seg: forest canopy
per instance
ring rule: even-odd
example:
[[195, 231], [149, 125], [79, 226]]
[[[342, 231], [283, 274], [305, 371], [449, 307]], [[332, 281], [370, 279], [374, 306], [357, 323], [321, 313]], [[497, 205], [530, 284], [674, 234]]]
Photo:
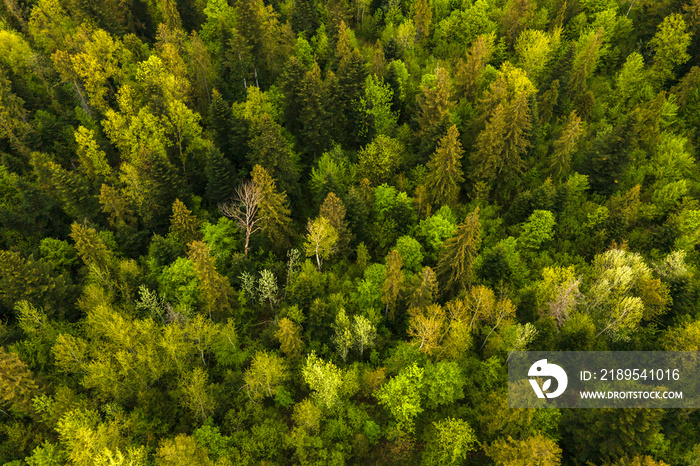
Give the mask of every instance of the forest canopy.
[[9, 466], [323, 465], [696, 465], [700, 463], [700, 414], [697, 410], [611, 409], [510, 409], [507, 402], [507, 361], [511, 351], [700, 351], [700, 170], [700, 0], [5, 0], [0, 6], [0, 464]]

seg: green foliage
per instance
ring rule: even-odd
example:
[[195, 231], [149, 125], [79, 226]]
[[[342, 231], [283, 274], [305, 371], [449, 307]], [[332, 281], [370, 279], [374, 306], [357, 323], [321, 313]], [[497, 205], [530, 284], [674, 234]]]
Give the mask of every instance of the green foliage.
[[475, 449], [475, 444], [477, 440], [475, 433], [466, 421], [460, 419], [447, 418], [433, 423], [435, 435], [430, 437], [425, 451], [423, 454], [421, 464], [428, 465], [443, 465], [458, 464], [466, 459], [469, 452]]
[[473, 277], [473, 266], [481, 240], [481, 224], [479, 220], [479, 212], [478, 207], [474, 212], [470, 213], [465, 220], [457, 228], [456, 234], [450, 238], [443, 244], [437, 268], [437, 273], [446, 289], [463, 288], [470, 284]]
[[700, 137], [699, 0], [420, 0], [400, 1], [128, 0], [5, 0], [0, 21], [0, 465], [171, 465], [530, 464], [691, 465], [700, 458], [697, 412], [664, 410], [529, 410], [508, 408], [506, 366], [512, 351], [699, 350], [700, 171], [696, 160]]
[[249, 396], [253, 401], [257, 401], [261, 400], [265, 397], [271, 397], [277, 394], [288, 377], [286, 365], [281, 357], [265, 352], [257, 352], [244, 376], [245, 388]]
[[423, 387], [423, 377], [424, 373], [423, 369], [418, 367], [415, 364], [404, 369], [397, 375], [382, 385], [375, 395], [381, 405], [387, 408], [400, 427], [409, 431], [413, 431], [415, 417], [423, 411], [420, 394]]
[[364, 175], [374, 184], [380, 184], [390, 180], [396, 173], [399, 167], [403, 162], [403, 147], [399, 141], [383, 134], [379, 134], [375, 139], [361, 150], [358, 155], [358, 169]]
[[343, 380], [343, 375], [339, 369], [331, 362], [326, 362], [319, 358], [312, 352], [307, 358], [302, 369], [302, 375], [305, 382], [313, 392], [313, 397], [321, 409], [326, 410], [331, 410], [339, 403], [342, 390]]

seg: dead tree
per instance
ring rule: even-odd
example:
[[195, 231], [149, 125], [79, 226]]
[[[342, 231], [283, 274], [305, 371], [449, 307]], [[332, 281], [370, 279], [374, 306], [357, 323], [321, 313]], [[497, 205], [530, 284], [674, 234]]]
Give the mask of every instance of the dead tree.
[[240, 228], [245, 231], [245, 243], [244, 252], [247, 259], [249, 248], [249, 243], [251, 235], [259, 230], [262, 218], [258, 213], [259, 206], [262, 196], [262, 190], [251, 180], [241, 183], [237, 189], [231, 201], [219, 205], [220, 212], [227, 217], [235, 220]]

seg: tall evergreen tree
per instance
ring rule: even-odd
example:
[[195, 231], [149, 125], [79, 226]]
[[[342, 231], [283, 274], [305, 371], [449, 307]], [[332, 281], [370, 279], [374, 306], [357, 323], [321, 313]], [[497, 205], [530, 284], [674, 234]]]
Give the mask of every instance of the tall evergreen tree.
[[384, 281], [382, 285], [382, 291], [381, 298], [382, 302], [385, 306], [385, 316], [394, 321], [397, 302], [404, 285], [404, 275], [402, 270], [403, 262], [401, 255], [397, 250], [393, 250], [386, 256], [386, 269]]
[[200, 233], [201, 222], [185, 205], [182, 201], [176, 199], [172, 207], [172, 215], [170, 221], [170, 232], [174, 234], [184, 245], [188, 245], [192, 242], [201, 239], [201, 231]]
[[282, 128], [266, 114], [252, 124], [251, 130], [250, 151], [247, 158], [251, 166], [260, 165], [276, 180], [282, 190], [291, 195], [295, 194], [298, 190], [298, 172], [295, 157], [282, 133]]
[[232, 169], [230, 161], [226, 159], [219, 149], [211, 145], [207, 151], [206, 158], [205, 172], [207, 181], [205, 196], [208, 201], [215, 205], [227, 199], [231, 196], [233, 190], [232, 177]]
[[450, 111], [453, 106], [451, 80], [448, 71], [444, 68], [437, 66], [434, 76], [428, 76], [432, 79], [424, 79], [421, 85], [421, 94], [416, 97], [419, 109], [417, 115], [417, 121], [419, 128], [417, 135], [420, 139], [421, 152], [426, 157], [433, 152], [440, 137], [445, 133], [450, 122]]
[[458, 225], [456, 234], [444, 242], [437, 268], [437, 274], [445, 291], [458, 291], [470, 285], [473, 279], [473, 267], [481, 240], [481, 224], [479, 218], [479, 208], [467, 215], [466, 219]]
[[327, 109], [330, 108], [328, 90], [321, 76], [321, 70], [316, 62], [311, 70], [307, 72], [300, 90], [300, 117], [302, 125], [300, 133], [301, 139], [297, 142], [303, 151], [307, 164], [317, 159], [326, 150], [330, 147], [331, 137]]
[[279, 250], [285, 249], [289, 246], [292, 232], [291, 227], [290, 209], [286, 193], [277, 190], [275, 182], [267, 171], [259, 165], [254, 165], [252, 173], [252, 177], [253, 181], [260, 191], [260, 197], [259, 210], [261, 219], [261, 227], [262, 231], [268, 239], [273, 247]]
[[428, 172], [425, 179], [425, 183], [432, 204], [436, 208], [443, 205], [454, 207], [458, 204], [459, 192], [464, 179], [460, 161], [464, 152], [459, 139], [459, 134], [456, 125], [452, 125], [445, 136], [441, 139], [437, 148], [427, 165]]
[[208, 313], [210, 320], [215, 312], [225, 315], [232, 310], [234, 302], [234, 291], [230, 284], [228, 277], [223, 276], [216, 270], [214, 258], [211, 256], [209, 247], [202, 241], [195, 241], [189, 244], [188, 256], [193, 265], [197, 277], [199, 281], [199, 288], [205, 303], [205, 308]]

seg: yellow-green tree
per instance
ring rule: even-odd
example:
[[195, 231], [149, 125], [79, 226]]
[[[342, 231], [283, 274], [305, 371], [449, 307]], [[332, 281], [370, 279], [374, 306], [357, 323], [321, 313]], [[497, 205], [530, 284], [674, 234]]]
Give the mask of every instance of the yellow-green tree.
[[382, 287], [382, 294], [381, 299], [383, 304], [385, 304], [385, 316], [393, 320], [395, 316], [396, 307], [399, 296], [403, 288], [404, 282], [404, 276], [402, 268], [403, 262], [401, 256], [397, 250], [390, 251], [386, 258], [386, 265], [385, 278]]
[[318, 271], [321, 271], [322, 262], [335, 252], [338, 240], [338, 233], [326, 218], [320, 216], [312, 221], [310, 220], [307, 226], [307, 232], [305, 246], [305, 252], [308, 257], [315, 257]]
[[289, 203], [285, 192], [278, 190], [275, 182], [266, 170], [258, 164], [253, 168], [252, 175], [253, 182], [260, 190], [260, 199], [258, 207], [261, 220], [261, 229], [270, 242], [275, 248], [284, 249], [290, 244], [290, 236], [292, 235]]
[[298, 359], [301, 355], [303, 348], [303, 343], [299, 326], [290, 319], [286, 317], [279, 321], [278, 326], [279, 327], [275, 335], [280, 343], [282, 351], [292, 360]]
[[215, 263], [215, 258], [210, 255], [209, 247], [202, 241], [195, 241], [190, 243], [188, 256], [192, 263], [199, 282], [199, 286], [200, 292], [204, 298], [206, 309], [210, 318], [215, 311], [224, 315], [231, 311], [233, 304], [233, 299], [234, 293], [228, 278], [222, 275], [216, 270]]
[[170, 232], [174, 234], [185, 246], [195, 241], [201, 239], [201, 231], [200, 233], [201, 222], [186, 206], [183, 202], [178, 199], [176, 199], [172, 207], [172, 215], [170, 221]]

